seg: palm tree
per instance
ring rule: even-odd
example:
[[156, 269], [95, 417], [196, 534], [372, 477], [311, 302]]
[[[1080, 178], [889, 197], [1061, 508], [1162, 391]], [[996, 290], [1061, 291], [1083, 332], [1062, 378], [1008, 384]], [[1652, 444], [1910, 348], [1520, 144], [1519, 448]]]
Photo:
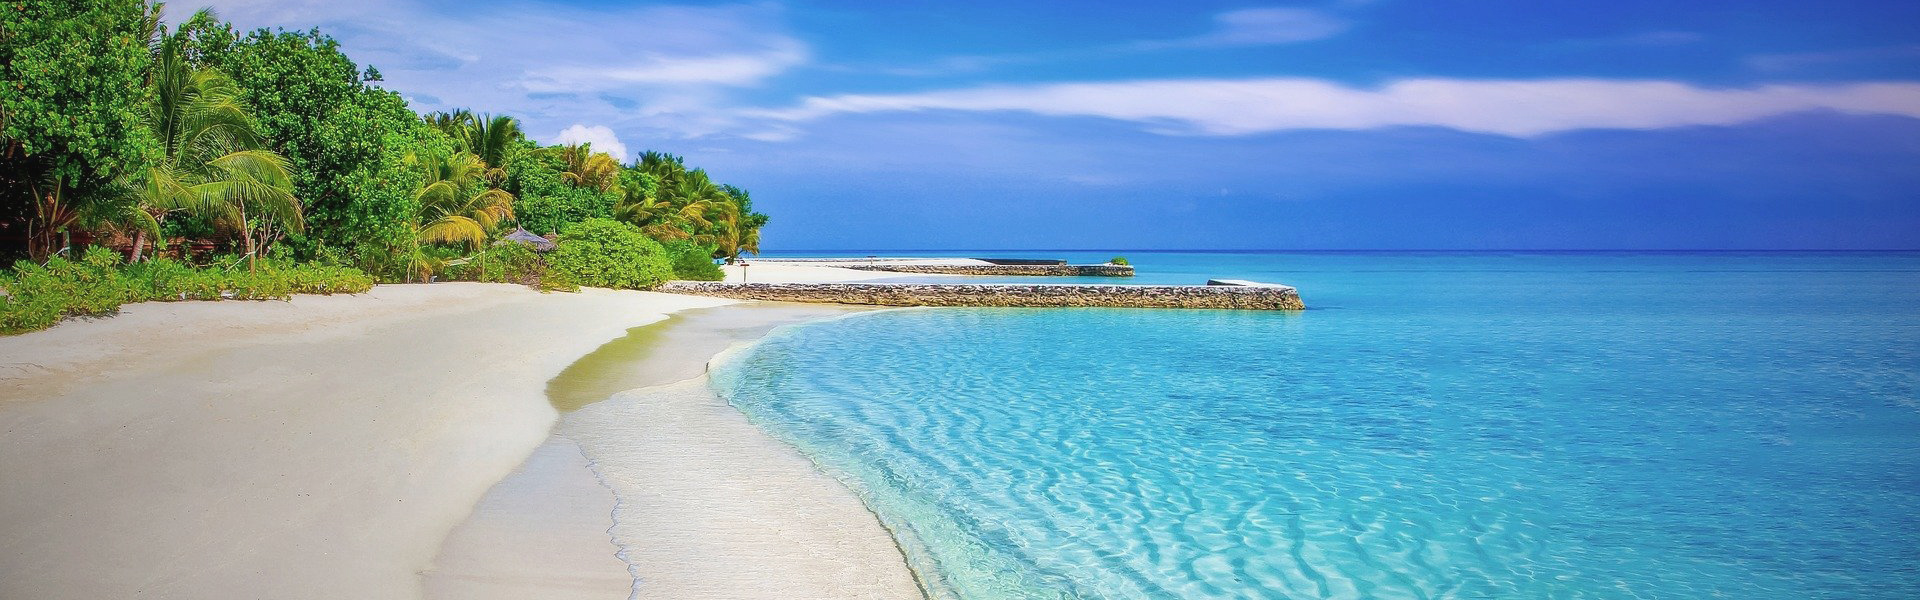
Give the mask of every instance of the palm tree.
[[594, 189], [601, 192], [611, 191], [618, 182], [618, 175], [621, 165], [609, 154], [593, 152], [590, 143], [561, 146], [558, 150], [564, 166], [561, 176], [562, 180], [577, 187]]
[[662, 189], [675, 185], [686, 172], [683, 160], [680, 156], [649, 150], [641, 153], [634, 166], [635, 169], [652, 177]]
[[416, 238], [420, 244], [463, 244], [469, 251], [478, 249], [503, 220], [512, 218], [514, 197], [506, 191], [480, 185], [488, 169], [480, 157], [467, 151], [445, 156], [428, 156], [417, 161], [426, 175], [425, 183], [415, 196], [419, 208], [415, 218]]
[[407, 263], [407, 281], [430, 276], [439, 265], [423, 250], [430, 245], [459, 245], [470, 251], [479, 249], [497, 228], [500, 222], [513, 216], [514, 197], [506, 191], [484, 185], [486, 166], [477, 156], [462, 150], [450, 153], [408, 154], [406, 161], [422, 170], [423, 184], [415, 193], [416, 211], [409, 223], [413, 233], [403, 253]]
[[506, 174], [505, 168], [511, 151], [525, 138], [517, 120], [509, 116], [476, 115], [463, 109], [454, 111], [429, 113], [423, 117], [426, 122], [454, 140], [458, 150], [474, 154], [487, 166], [484, 177], [496, 187], [505, 180]]
[[[228, 76], [213, 68], [192, 68], [182, 54], [183, 37], [177, 34], [162, 39], [151, 77], [149, 125], [164, 151], [159, 161], [136, 176], [135, 199], [150, 214], [182, 210], [211, 217], [235, 227], [242, 235], [251, 271], [258, 255], [255, 238], [256, 220], [262, 225], [276, 225], [297, 231], [303, 227], [300, 203], [295, 196], [287, 159], [268, 149], [241, 99], [241, 90]], [[136, 247], [145, 243], [136, 237]]]
[[688, 240], [704, 244], [713, 244], [713, 229], [716, 219], [732, 208], [731, 200], [720, 187], [713, 184], [704, 171], [695, 170], [671, 175], [673, 182], [656, 186], [656, 192], [650, 195], [632, 184], [626, 187], [624, 200], [615, 207], [615, 217], [640, 227], [651, 237], [660, 240]]
[[746, 226], [741, 219], [735, 217], [723, 220], [721, 233], [715, 236], [715, 240], [718, 252], [730, 261], [737, 260], [742, 253], [758, 254], [760, 250], [758, 244], [760, 239], [759, 228]]
[[506, 115], [490, 116], [482, 115], [469, 130], [469, 137], [467, 141], [467, 151], [476, 155], [488, 168], [486, 178], [497, 186], [506, 179], [505, 168], [511, 151], [525, 138], [516, 119]]
[[466, 130], [475, 123], [476, 118], [470, 111], [463, 109], [428, 113], [421, 117], [427, 124], [437, 129], [457, 142], [463, 141], [467, 138]]

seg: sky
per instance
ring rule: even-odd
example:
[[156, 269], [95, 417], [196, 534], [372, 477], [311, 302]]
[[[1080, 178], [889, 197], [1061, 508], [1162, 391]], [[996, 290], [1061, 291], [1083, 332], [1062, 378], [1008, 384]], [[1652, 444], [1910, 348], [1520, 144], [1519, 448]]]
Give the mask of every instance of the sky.
[[765, 250], [1058, 249], [1920, 249], [1920, 21], [1920, 1], [1616, 0], [1605, 2], [1350, 0], [1281, 3], [968, 1], [683, 3], [396, 0], [217, 0], [215, 12], [243, 27], [320, 28], [422, 112], [458, 108], [519, 117], [529, 135], [545, 143], [586, 141], [627, 161], [644, 149], [669, 151], [752, 193], [756, 208], [774, 217], [762, 236]]

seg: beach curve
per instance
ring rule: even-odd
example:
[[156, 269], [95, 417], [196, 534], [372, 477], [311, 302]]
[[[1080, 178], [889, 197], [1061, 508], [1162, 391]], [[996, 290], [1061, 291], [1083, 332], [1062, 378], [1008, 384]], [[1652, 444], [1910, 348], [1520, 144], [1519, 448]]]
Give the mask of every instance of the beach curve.
[[0, 340], [0, 482], [0, 596], [42, 598], [147, 597], [418, 598], [423, 594], [418, 572], [429, 564], [445, 537], [489, 487], [506, 475], [545, 439], [558, 413], [545, 402], [542, 385], [571, 362], [630, 328], [684, 309], [728, 303], [646, 292], [587, 290], [578, 294], [546, 294], [510, 285], [381, 286], [359, 296], [297, 297], [290, 302], [154, 303], [130, 305], [118, 316]]
[[871, 311], [841, 306], [750, 303], [684, 311], [660, 322], [635, 329], [576, 361], [547, 385], [551, 402], [566, 411], [549, 440], [522, 466], [490, 490], [473, 512], [447, 539], [432, 569], [424, 573], [428, 599], [559, 598], [920, 598], [923, 594], [893, 538], [855, 494], [791, 447], [761, 430], [710, 390], [705, 374], [709, 365], [781, 327]]

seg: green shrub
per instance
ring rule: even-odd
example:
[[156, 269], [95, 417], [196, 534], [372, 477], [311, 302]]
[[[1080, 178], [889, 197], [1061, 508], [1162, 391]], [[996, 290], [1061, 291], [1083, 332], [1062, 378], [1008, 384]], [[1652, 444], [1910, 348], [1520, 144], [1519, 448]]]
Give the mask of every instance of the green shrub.
[[1123, 256], [1116, 256], [1108, 261], [1109, 264], [1118, 265], [1130, 265], [1129, 261]]
[[637, 227], [609, 219], [595, 218], [576, 223], [566, 229], [559, 238], [557, 248], [549, 257], [549, 271], [574, 285], [622, 289], [650, 289], [671, 278], [673, 271], [662, 246], [643, 234]]
[[159, 257], [151, 260], [129, 265], [122, 272], [123, 279], [134, 289], [138, 291], [141, 299], [166, 300], [217, 299], [219, 289], [192, 267], [169, 258]]
[[697, 244], [686, 241], [676, 241], [663, 244], [668, 254], [674, 279], [697, 281], [720, 281], [724, 279], [724, 272], [713, 261], [714, 246]]
[[11, 334], [46, 328], [67, 317], [111, 315], [127, 302], [242, 299], [286, 299], [295, 293], [323, 294], [367, 292], [374, 282], [367, 274], [352, 268], [311, 264], [302, 265], [283, 260], [261, 260], [251, 272], [229, 257], [206, 269], [196, 269], [171, 259], [161, 258], [122, 267], [119, 253], [97, 247], [88, 250], [78, 262], [56, 257], [43, 266], [29, 261], [17, 261], [10, 272], [0, 272], [0, 333]]
[[538, 286], [547, 270], [540, 256], [526, 243], [501, 243], [489, 247], [482, 251], [467, 258], [465, 264], [451, 265], [444, 270], [444, 278], [453, 281], [468, 281], [498, 283], [514, 283]]

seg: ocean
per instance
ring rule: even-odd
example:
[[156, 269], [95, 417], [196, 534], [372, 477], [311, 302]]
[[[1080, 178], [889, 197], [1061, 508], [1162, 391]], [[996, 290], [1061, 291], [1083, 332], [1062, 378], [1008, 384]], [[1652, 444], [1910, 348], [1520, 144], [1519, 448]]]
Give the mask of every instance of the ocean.
[[1215, 276], [1297, 285], [1310, 310], [1298, 313], [1111, 309], [912, 309], [880, 311], [780, 329], [715, 370], [714, 389], [756, 422], [853, 488], [894, 535], [935, 598], [1920, 598], [1920, 253], [1182, 253], [1124, 252], [927, 253], [938, 255], [1059, 257], [1081, 262], [1124, 255], [1140, 269], [1134, 283], [1198, 283]]

